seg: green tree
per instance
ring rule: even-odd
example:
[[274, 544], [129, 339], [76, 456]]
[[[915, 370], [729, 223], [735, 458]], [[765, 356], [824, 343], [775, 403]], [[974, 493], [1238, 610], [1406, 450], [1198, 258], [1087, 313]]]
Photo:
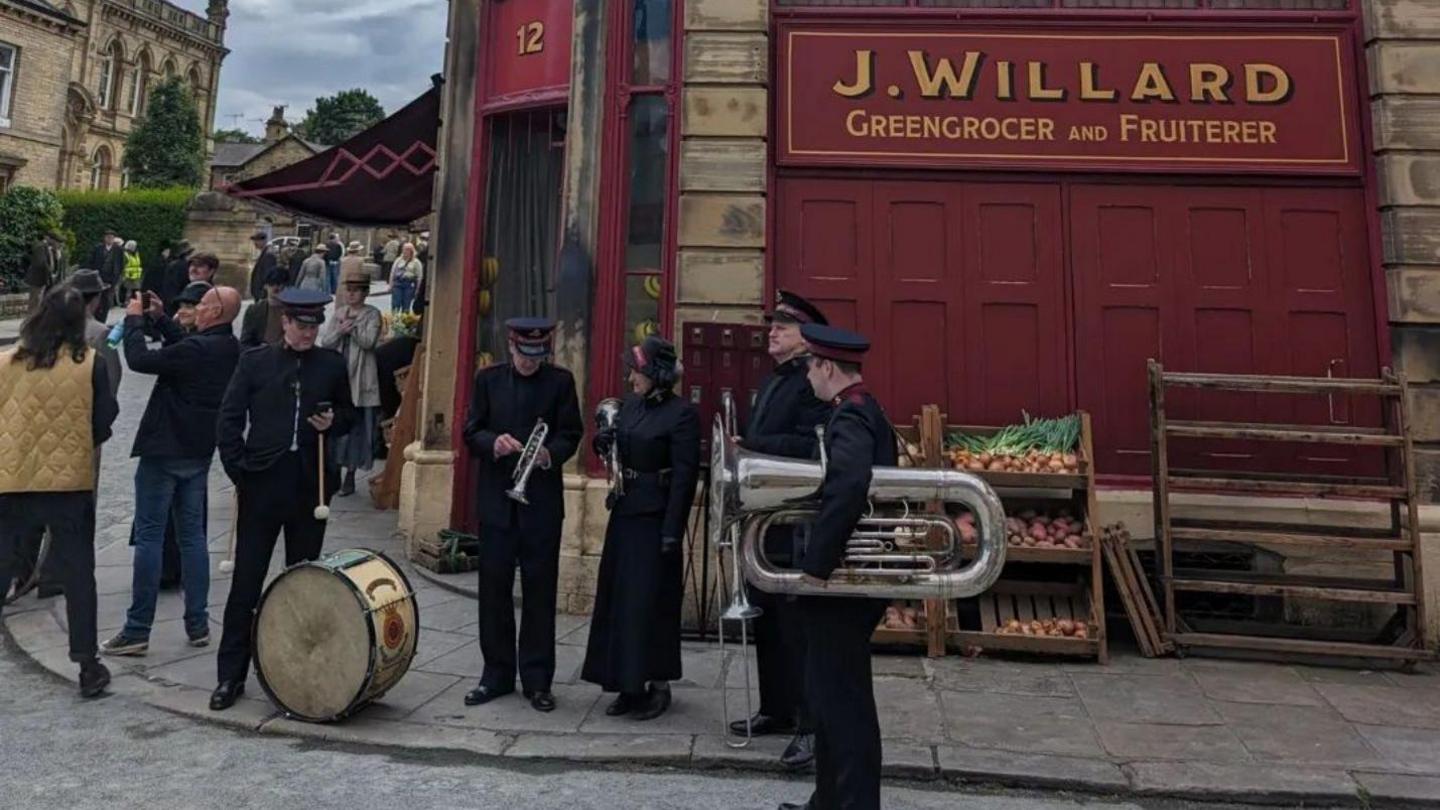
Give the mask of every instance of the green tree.
[[127, 140], [124, 164], [130, 175], [131, 185], [142, 188], [197, 187], [203, 184], [205, 159], [203, 132], [194, 100], [185, 82], [176, 77], [164, 81], [155, 88], [141, 120]]
[[220, 129], [215, 131], [212, 136], [214, 141], [224, 143], [257, 144], [262, 143], [262, 139], [254, 136], [243, 130], [236, 128], [229, 129]]
[[62, 204], [52, 192], [25, 186], [18, 186], [0, 195], [0, 257], [0, 292], [23, 289], [23, 278], [33, 243], [49, 230], [61, 230], [63, 214]]
[[317, 98], [313, 109], [307, 110], [305, 118], [296, 128], [296, 133], [307, 140], [330, 146], [341, 143], [384, 119], [386, 114], [377, 99], [366, 90], [357, 88], [339, 92], [332, 96]]

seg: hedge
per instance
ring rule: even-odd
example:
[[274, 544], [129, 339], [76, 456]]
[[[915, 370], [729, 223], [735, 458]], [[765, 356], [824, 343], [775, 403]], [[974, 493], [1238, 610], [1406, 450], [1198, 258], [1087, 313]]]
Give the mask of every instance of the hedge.
[[172, 189], [137, 189], [120, 192], [78, 191], [61, 192], [57, 195], [64, 208], [64, 227], [74, 234], [74, 247], [69, 264], [78, 265], [85, 261], [94, 245], [98, 243], [107, 229], [113, 230], [123, 239], [136, 241], [144, 267], [149, 268], [159, 262], [161, 252], [181, 239], [184, 231], [186, 206], [195, 194], [193, 189], [176, 188]]
[[23, 277], [29, 262], [32, 245], [47, 231], [61, 226], [61, 205], [52, 192], [29, 187], [16, 187], [4, 194], [0, 194], [0, 293], [24, 291]]

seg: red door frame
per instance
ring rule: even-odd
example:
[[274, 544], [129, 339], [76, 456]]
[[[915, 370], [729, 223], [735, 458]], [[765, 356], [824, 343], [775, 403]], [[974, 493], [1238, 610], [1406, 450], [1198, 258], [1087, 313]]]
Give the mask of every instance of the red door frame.
[[[1383, 262], [1377, 176], [1363, 20], [1358, 0], [1351, 0], [1346, 10], [1334, 11], [1239, 11], [1210, 9], [1079, 9], [1073, 8], [961, 10], [923, 7], [779, 7], [771, 3], [770, 84], [773, 88], [778, 68], [776, 28], [783, 22], [806, 21], [892, 22], [902, 24], [963, 22], [979, 26], [1012, 23], [1064, 25], [1128, 25], [1158, 23], [1199, 31], [1220, 26], [1246, 26], [1264, 30], [1277, 25], [1295, 30], [1310, 27], [1349, 28], [1355, 72], [1349, 100], [1357, 104], [1362, 172], [1355, 178], [1304, 179], [1285, 176], [1211, 177], [1098, 174], [1091, 172], [1057, 172], [1045, 166], [1002, 173], [898, 169], [780, 169], [775, 162], [775, 139], [768, 142], [767, 199], [775, 201], [780, 177], [862, 177], [942, 180], [948, 177], [984, 182], [988, 177], [995, 181], [1060, 180], [1065, 196], [1071, 183], [1204, 183], [1212, 185], [1292, 185], [1307, 187], [1355, 183], [1363, 188], [1378, 366], [1388, 366], [1392, 353]], [[776, 251], [771, 243], [765, 253], [765, 300], [772, 300], [775, 293]], [[1124, 488], [1149, 487], [1148, 479], [1138, 476], [1100, 475], [1101, 484]], [[1065, 301], [1068, 320], [1074, 317], [1074, 273], [1067, 255]], [[781, 213], [776, 205], [767, 206], [767, 234], [778, 234]], [[1078, 385], [1072, 358], [1067, 358], [1071, 401], [1078, 401]], [[1069, 244], [1071, 225], [1068, 209], [1063, 214], [1063, 239]], [[776, 108], [772, 103], [768, 112], [769, 132], [777, 132]], [[1074, 322], [1067, 325], [1073, 335]]]
[[[666, 85], [631, 86], [628, 81], [634, 46], [631, 3], [612, 3], [607, 35], [607, 65], [600, 190], [602, 212], [597, 243], [595, 300], [592, 307], [586, 399], [589, 403], [621, 394], [620, 352], [629, 336], [621, 335], [625, 322], [626, 284], [624, 253], [628, 238], [629, 152], [629, 104], [635, 95], [664, 95], [668, 114], [665, 224], [661, 252], [661, 289], [659, 320], [662, 335], [674, 341], [675, 284], [678, 229], [679, 149], [681, 141], [681, 94], [684, 38], [683, 17], [684, 0], [671, 0], [671, 48], [670, 79]], [[601, 462], [590, 453], [584, 468], [593, 475], [601, 474]]]

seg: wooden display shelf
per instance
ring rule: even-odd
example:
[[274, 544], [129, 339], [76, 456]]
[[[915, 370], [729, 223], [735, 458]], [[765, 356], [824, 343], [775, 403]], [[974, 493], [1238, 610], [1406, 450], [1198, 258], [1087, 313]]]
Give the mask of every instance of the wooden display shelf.
[[[1104, 618], [1103, 564], [1098, 529], [1092, 521], [1096, 511], [1094, 478], [1092, 424], [1088, 413], [1080, 410], [1081, 433], [1076, 450], [1078, 473], [1028, 473], [954, 468], [947, 455], [942, 455], [942, 464], [981, 478], [990, 484], [1005, 505], [1008, 516], [1028, 508], [1044, 509], [1041, 504], [1069, 504], [1083, 521], [1092, 542], [1088, 548], [1078, 549], [1007, 546], [1005, 572], [992, 591], [978, 598], [982, 619], [981, 630], [960, 629], [953, 614], [947, 623], [946, 636], [952, 646], [974, 645], [985, 649], [1096, 658], [1102, 664], [1109, 658]], [[1085, 639], [1015, 635], [995, 632], [1008, 618], [1084, 618], [1092, 635]], [[1063, 585], [1036, 580], [1038, 566], [1073, 566], [1083, 569], [1079, 583]], [[946, 424], [943, 436], [958, 432], [978, 436], [994, 435], [1001, 427]], [[1056, 602], [1063, 597], [1068, 607], [1043, 603], [1046, 598]]]
[[[1425, 610], [1414, 458], [1406, 377], [1385, 370], [1379, 379], [1275, 377], [1167, 372], [1153, 359], [1148, 366], [1155, 521], [1166, 635], [1182, 652], [1189, 647], [1304, 655], [1394, 659], [1411, 662], [1434, 657], [1422, 642]], [[1302, 396], [1331, 403], [1337, 397], [1371, 400], [1381, 424], [1294, 424], [1172, 420], [1166, 410], [1166, 390], [1171, 388]], [[1326, 445], [1343, 454], [1346, 447], [1363, 447], [1383, 458], [1382, 473], [1359, 477], [1252, 470], [1199, 470], [1172, 466], [1170, 445], [1173, 439], [1263, 442], [1267, 444]], [[1246, 520], [1203, 520], [1175, 518], [1171, 495], [1177, 490], [1260, 496], [1291, 495], [1345, 499], [1364, 503], [1389, 502], [1390, 524], [1378, 530]], [[1180, 615], [1176, 594], [1196, 592], [1278, 600], [1299, 599], [1390, 607], [1390, 621], [1378, 632], [1370, 628], [1356, 641], [1329, 639], [1324, 631], [1294, 623], [1273, 623], [1256, 617], [1200, 626], [1200, 618]], [[1186, 567], [1175, 553], [1217, 544], [1227, 548], [1310, 548], [1322, 551], [1388, 553], [1393, 559], [1394, 577], [1371, 579], [1308, 576], [1280, 571], [1239, 571]]]
[[[916, 647], [925, 650], [927, 657], [942, 657], [945, 653], [945, 634], [946, 608], [943, 600], [924, 600], [920, 610], [924, 626], [901, 629], [878, 626], [872, 635], [871, 645]], [[918, 446], [923, 457], [909, 460], [916, 467], [935, 467], [939, 462], [943, 440], [940, 430], [943, 421], [936, 406], [926, 406], [910, 425], [895, 425], [895, 433], [906, 442]], [[944, 508], [942, 504], [929, 504], [928, 507], [937, 511]]]

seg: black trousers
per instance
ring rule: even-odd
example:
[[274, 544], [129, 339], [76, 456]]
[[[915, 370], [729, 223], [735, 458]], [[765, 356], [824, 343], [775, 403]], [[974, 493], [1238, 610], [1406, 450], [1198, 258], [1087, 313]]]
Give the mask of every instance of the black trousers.
[[[528, 532], [515, 529], [482, 528], [480, 533], [479, 600], [479, 641], [485, 668], [479, 683], [495, 690], [513, 690], [517, 671], [524, 690], [550, 691], [555, 669], [555, 625], [560, 531], [558, 525], [552, 532]], [[517, 565], [520, 571], [522, 598], [517, 657], [517, 634], [513, 593]]]
[[[768, 593], [747, 585], [748, 596], [752, 604], [762, 610], [753, 627], [760, 696], [759, 713], [772, 717], [797, 723], [801, 731], [810, 731], [810, 726], [804, 704], [805, 641], [803, 617], [793, 598]], [[766, 556], [778, 565], [789, 566], [793, 555], [795, 537], [794, 530], [788, 526], [768, 531], [765, 540]]]
[[52, 572], [65, 591], [71, 660], [78, 663], [94, 659], [98, 653], [95, 566], [95, 500], [93, 492], [69, 492], [65, 493], [21, 493], [0, 495], [0, 595], [8, 592], [19, 545], [49, 529], [53, 543], [46, 564], [46, 570]]
[[285, 531], [285, 566], [316, 559], [321, 554], [327, 522], [314, 519], [313, 512], [317, 503], [315, 482], [301, 472], [299, 453], [288, 453], [271, 468], [262, 472], [246, 473], [237, 486], [239, 495], [235, 563], [232, 584], [224, 612], [223, 631], [217, 659], [218, 681], [243, 681], [247, 678], [251, 659], [253, 619], [280, 531]]
[[807, 630], [806, 667], [806, 695], [815, 733], [816, 789], [810, 801], [816, 810], [879, 810], [882, 748], [872, 680], [870, 638], [885, 611], [885, 601], [846, 597], [806, 596], [796, 600]]

